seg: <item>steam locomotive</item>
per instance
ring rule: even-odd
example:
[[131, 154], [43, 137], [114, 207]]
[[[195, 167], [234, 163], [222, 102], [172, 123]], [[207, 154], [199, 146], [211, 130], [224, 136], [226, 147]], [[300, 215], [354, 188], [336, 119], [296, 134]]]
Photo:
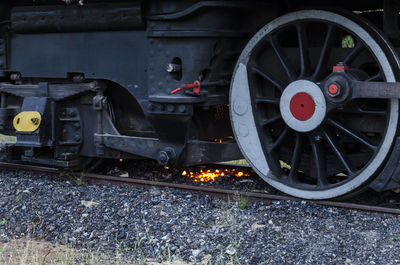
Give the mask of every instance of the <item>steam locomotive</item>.
[[62, 0], [4, 0], [0, 4], [0, 134], [16, 136], [16, 142], [3, 147], [7, 160], [71, 169], [82, 169], [102, 158], [117, 159], [153, 159], [164, 165], [194, 165], [245, 158], [262, 179], [283, 192], [305, 199], [326, 199], [352, 195], [368, 187], [380, 191], [400, 187], [399, 161], [400, 157], [399, 122], [400, 68], [398, 49], [400, 42], [399, 18], [400, 2], [393, 0], [337, 1], [327, 0], [312, 1], [306, 0], [141, 0]]

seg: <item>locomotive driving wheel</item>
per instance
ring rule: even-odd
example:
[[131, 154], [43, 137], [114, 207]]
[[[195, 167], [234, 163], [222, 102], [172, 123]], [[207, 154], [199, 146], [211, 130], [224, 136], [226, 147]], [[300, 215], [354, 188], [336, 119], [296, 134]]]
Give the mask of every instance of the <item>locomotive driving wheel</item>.
[[268, 183], [278, 189], [293, 196], [309, 199], [323, 199], [340, 197], [354, 193], [367, 186], [379, 173], [391, 151], [392, 146], [397, 135], [399, 102], [395, 99], [351, 98], [352, 90], [347, 81], [380, 81], [395, 82], [400, 68], [396, 53], [389, 43], [373, 25], [352, 13], [338, 13], [322, 10], [306, 10], [287, 14], [272, 21], [255, 34], [243, 51], [238, 61], [232, 80], [230, 95], [230, 107], [231, 119], [236, 139], [242, 152], [255, 171]]

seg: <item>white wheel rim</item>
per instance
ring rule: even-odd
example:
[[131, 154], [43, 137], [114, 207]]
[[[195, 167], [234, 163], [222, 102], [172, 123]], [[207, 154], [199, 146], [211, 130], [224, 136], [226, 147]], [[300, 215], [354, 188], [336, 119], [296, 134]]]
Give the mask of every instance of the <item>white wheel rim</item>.
[[254, 169], [267, 183], [281, 191], [294, 196], [307, 199], [325, 199], [339, 197], [357, 189], [369, 180], [384, 162], [385, 159], [390, 151], [396, 134], [398, 122], [399, 102], [395, 99], [390, 100], [390, 112], [387, 130], [379, 150], [372, 161], [369, 164], [358, 176], [342, 185], [326, 190], [304, 190], [289, 186], [279, 181], [277, 177], [273, 175], [267, 163], [256, 127], [253, 112], [251, 107], [251, 101], [247, 71], [247, 65], [249, 56], [253, 48], [262, 38], [282, 25], [302, 19], [317, 19], [341, 25], [345, 25], [347, 29], [353, 32], [357, 32], [358, 36], [363, 39], [366, 45], [376, 56], [377, 60], [381, 66], [385, 77], [388, 82], [396, 82], [395, 77], [390, 64], [384, 52], [370, 34], [359, 25], [346, 17], [328, 11], [314, 10], [308, 10], [306, 11], [300, 11], [285, 15], [276, 19], [265, 26], [252, 38], [243, 51], [239, 59], [231, 82], [230, 99], [230, 112], [232, 125], [237, 142], [244, 156]]

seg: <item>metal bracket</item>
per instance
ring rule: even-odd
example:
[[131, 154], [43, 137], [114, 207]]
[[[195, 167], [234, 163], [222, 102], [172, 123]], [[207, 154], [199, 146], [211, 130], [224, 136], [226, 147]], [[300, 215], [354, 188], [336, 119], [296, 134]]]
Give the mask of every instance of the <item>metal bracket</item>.
[[118, 150], [135, 155], [146, 158], [157, 159], [158, 154], [159, 150], [159, 140], [155, 138], [148, 138], [128, 136], [117, 135], [103, 134], [95, 134], [95, 141], [100, 142], [105, 146], [109, 148]]
[[241, 159], [243, 159], [243, 155], [239, 149], [237, 143], [234, 141], [218, 143], [219, 142], [194, 141], [189, 141], [186, 146], [185, 150], [186, 156], [186, 160], [184, 161], [184, 165], [188, 166], [205, 164], [208, 163], [223, 162]]
[[106, 103], [107, 99], [105, 96], [101, 95], [97, 95], [93, 97], [93, 109], [97, 111], [99, 111], [103, 110], [104, 107]]
[[71, 97], [90, 91], [95, 92], [103, 89], [103, 86], [97, 82], [90, 82], [92, 83], [68, 84], [50, 84], [44, 83], [24, 85], [16, 85], [8, 83], [0, 83], [0, 91], [5, 93], [10, 94], [21, 97], [47, 97], [57, 101], [64, 100]]

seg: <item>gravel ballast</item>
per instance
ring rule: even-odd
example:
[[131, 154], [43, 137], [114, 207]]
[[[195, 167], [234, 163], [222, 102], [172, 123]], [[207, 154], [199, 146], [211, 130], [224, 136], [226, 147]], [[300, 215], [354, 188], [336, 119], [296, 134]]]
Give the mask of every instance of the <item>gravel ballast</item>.
[[28, 236], [74, 247], [99, 251], [103, 253], [122, 253], [133, 261], [144, 261], [152, 258], [159, 261], [178, 259], [197, 264], [378, 264], [400, 264], [400, 217], [389, 215], [370, 213], [326, 207], [303, 201], [293, 202], [275, 202], [269, 205], [259, 202], [246, 204], [246, 198], [236, 198], [241, 203], [227, 202], [202, 194], [184, 192], [171, 189], [147, 189], [106, 185], [77, 185], [77, 181], [61, 179], [55, 175], [0, 170], [0, 240], [4, 242], [9, 240]]

